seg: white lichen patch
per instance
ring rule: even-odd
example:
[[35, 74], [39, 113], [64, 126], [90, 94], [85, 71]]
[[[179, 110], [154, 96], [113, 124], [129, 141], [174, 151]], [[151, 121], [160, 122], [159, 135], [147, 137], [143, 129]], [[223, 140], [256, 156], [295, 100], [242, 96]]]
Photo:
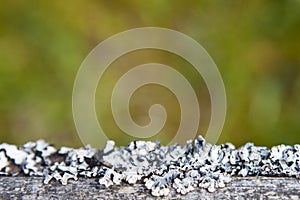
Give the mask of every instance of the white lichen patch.
[[116, 147], [114, 141], [108, 141], [103, 150], [97, 150], [88, 146], [78, 149], [63, 147], [57, 150], [51, 145], [42, 140], [35, 142], [29, 142], [20, 147], [4, 143], [0, 145], [0, 175], [16, 175], [21, 173], [32, 176], [44, 176], [44, 184], [48, 184], [52, 181], [57, 181], [64, 185], [68, 184], [70, 180], [76, 181], [78, 177], [91, 178], [98, 178], [99, 184], [108, 187], [124, 183], [131, 184], [143, 184], [150, 192], [153, 196], [169, 196], [172, 190], [183, 195], [198, 188], [203, 188], [213, 192], [220, 188], [226, 187], [226, 184], [230, 182], [232, 176], [287, 176], [300, 177], [300, 145], [289, 146], [287, 145], [280, 145], [269, 148], [256, 146], [252, 143], [248, 143], [237, 149], [231, 143], [227, 143], [219, 145], [212, 145], [207, 143], [200, 135], [195, 141], [188, 141], [184, 147], [178, 145], [166, 146], [161, 146], [159, 142], [139, 141], [132, 142], [126, 147]]

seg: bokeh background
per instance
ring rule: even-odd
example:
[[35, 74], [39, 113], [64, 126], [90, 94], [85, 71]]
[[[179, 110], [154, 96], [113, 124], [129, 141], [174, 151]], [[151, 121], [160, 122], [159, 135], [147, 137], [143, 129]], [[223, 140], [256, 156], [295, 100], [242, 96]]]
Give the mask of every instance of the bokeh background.
[[[214, 60], [222, 75], [226, 89], [228, 103], [226, 120], [223, 132], [218, 143], [231, 142], [237, 146], [251, 141], [258, 145], [265, 145], [269, 146], [281, 143], [295, 144], [300, 142], [300, 0], [272, 1], [164, 1], [160, 0], [146, 1], [133, 0], [127, 1], [85, 1], [81, 0], [71, 1], [16, 1], [0, 1], [0, 142], [22, 144], [27, 141], [42, 138], [58, 146], [65, 145], [76, 147], [82, 146], [72, 118], [72, 93], [73, 83], [81, 63], [90, 51], [99, 43], [114, 34], [136, 27], [155, 26], [173, 29], [186, 34], [198, 41], [208, 52]], [[118, 77], [135, 65], [148, 62], [160, 62], [172, 66], [188, 77], [198, 95], [201, 112], [201, 120], [198, 134], [204, 133], [207, 128], [210, 116], [210, 101], [206, 86], [200, 76], [195, 74], [190, 65], [176, 56], [165, 52], [145, 50], [130, 53], [116, 60], [100, 82], [97, 90], [96, 101], [97, 112], [99, 120], [110, 133], [109, 137], [116, 140], [118, 145], [125, 145], [133, 139], [120, 131], [114, 123], [109, 105], [111, 90]], [[141, 87], [133, 96], [130, 106], [134, 120], [141, 125], [149, 122], [147, 111], [150, 105], [157, 102], [165, 105], [169, 116], [165, 128], [154, 138], [167, 142], [177, 130], [180, 117], [179, 105], [174, 95], [164, 88], [156, 85]]]

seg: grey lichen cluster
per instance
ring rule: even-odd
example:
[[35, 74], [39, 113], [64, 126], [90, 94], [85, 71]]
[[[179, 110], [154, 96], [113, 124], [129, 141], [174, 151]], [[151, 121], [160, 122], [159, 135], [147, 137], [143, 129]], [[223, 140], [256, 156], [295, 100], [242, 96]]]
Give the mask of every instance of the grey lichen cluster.
[[78, 149], [63, 147], [57, 150], [53, 146], [46, 143], [42, 140], [35, 142], [29, 142], [19, 148], [14, 145], [10, 145], [5, 143], [0, 144], [0, 175], [14, 175], [23, 174], [33, 176], [44, 176], [44, 183], [47, 184], [52, 180], [60, 181], [64, 186], [71, 179], [76, 180], [80, 177], [91, 178], [99, 178], [99, 184], [109, 187], [113, 185], [141, 183], [155, 196], [167, 196], [174, 191], [185, 194], [193, 190], [198, 187], [205, 188], [210, 192], [214, 192], [218, 188], [225, 187], [226, 183], [230, 182], [232, 176], [290, 176], [299, 177], [300, 165], [300, 145], [289, 146], [285, 145], [274, 146], [270, 149], [263, 147], [259, 147], [249, 143], [237, 149], [233, 145], [229, 143], [218, 145], [212, 145], [208, 143], [200, 136], [196, 140], [188, 141], [184, 147], [177, 145], [165, 146], [161, 146], [159, 142], [154, 142], [136, 141], [132, 142], [126, 147], [115, 147], [114, 141], [108, 141], [104, 150], [97, 150], [88, 146]]

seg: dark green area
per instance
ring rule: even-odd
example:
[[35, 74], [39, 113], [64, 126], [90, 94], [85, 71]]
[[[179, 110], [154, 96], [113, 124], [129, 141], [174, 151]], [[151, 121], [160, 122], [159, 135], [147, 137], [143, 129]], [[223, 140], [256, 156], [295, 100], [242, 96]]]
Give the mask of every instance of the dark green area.
[[[251, 140], [258, 145], [273, 145], [281, 143], [299, 143], [300, 139], [300, 14], [300, 1], [293, 0], [279, 1], [261, 1], [255, 0], [250, 2], [234, 1], [144, 1], [133, 0], [129, 1], [30, 1], [17, 1], [1, 1], [0, 6], [0, 142], [22, 144], [26, 141], [42, 138], [57, 145], [70, 145], [76, 147], [82, 145], [76, 131], [72, 116], [72, 91], [74, 79], [81, 63], [90, 51], [99, 43], [112, 35], [132, 28], [148, 26], [157, 26], [173, 29], [189, 35], [200, 43], [209, 53], [219, 68], [225, 84], [228, 102], [226, 122], [219, 143], [230, 141], [237, 146]], [[131, 64], [142, 63], [148, 60], [155, 59], [179, 69], [190, 78], [191, 83], [199, 82], [195, 89], [199, 90], [199, 97], [202, 121], [198, 132], [205, 132], [210, 118], [210, 103], [207, 89], [201, 78], [195, 76], [189, 65], [178, 58], [163, 52], [145, 51], [132, 55], [121, 57], [119, 62], [123, 69], [130, 69]], [[140, 124], [147, 123], [147, 109], [152, 102], [148, 96], [152, 95], [154, 99], [166, 105], [170, 117], [163, 132], [162, 141], [168, 141], [168, 134], [172, 135], [178, 126], [180, 111], [175, 97], [166, 90], [154, 87], [139, 91], [135, 96], [138, 100], [132, 102], [131, 106], [134, 119]], [[97, 92], [96, 106], [98, 115], [107, 130], [112, 133], [111, 138], [118, 140], [119, 144], [125, 145], [131, 138], [119, 131], [111, 117], [111, 112], [106, 104], [110, 94], [108, 88], [112, 87], [119, 76], [118, 60], [100, 83]], [[153, 91], [157, 91], [156, 97]]]

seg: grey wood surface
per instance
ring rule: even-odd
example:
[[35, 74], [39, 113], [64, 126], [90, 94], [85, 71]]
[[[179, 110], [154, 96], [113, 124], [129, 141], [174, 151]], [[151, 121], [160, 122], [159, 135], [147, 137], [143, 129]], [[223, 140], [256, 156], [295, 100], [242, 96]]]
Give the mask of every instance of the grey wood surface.
[[[82, 199], [158, 199], [157, 197], [153, 197], [142, 185], [138, 184], [133, 185], [125, 184], [108, 188], [99, 185], [96, 179], [85, 179], [81, 178], [77, 181], [71, 181], [68, 185], [64, 186], [57, 182], [52, 182], [48, 185], [43, 185], [43, 177], [24, 177], [20, 176], [12, 177], [0, 176], [0, 199]], [[177, 194], [174, 190], [168, 197], [164, 197], [164, 199], [300, 199], [300, 184], [298, 179], [290, 177], [234, 177], [232, 181], [225, 188], [219, 189], [215, 193], [210, 193], [203, 189], [197, 189], [185, 195]]]

